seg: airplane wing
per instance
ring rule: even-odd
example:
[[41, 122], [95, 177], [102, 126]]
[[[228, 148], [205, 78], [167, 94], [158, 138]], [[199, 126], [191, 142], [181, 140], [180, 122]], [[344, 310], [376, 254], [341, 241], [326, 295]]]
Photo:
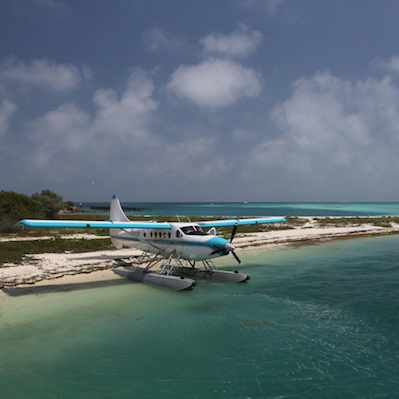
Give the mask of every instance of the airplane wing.
[[51, 220], [29, 219], [24, 219], [19, 222], [20, 225], [31, 228], [70, 228], [77, 229], [81, 228], [106, 229], [153, 229], [166, 230], [171, 229], [171, 225], [168, 223], [146, 222], [123, 222], [101, 221], [70, 220]]
[[265, 217], [263, 218], [237, 219], [216, 220], [212, 221], [208, 221], [198, 222], [197, 224], [204, 228], [219, 227], [230, 227], [246, 225], [268, 224], [275, 223], [280, 223], [287, 222], [287, 219], [283, 217]]

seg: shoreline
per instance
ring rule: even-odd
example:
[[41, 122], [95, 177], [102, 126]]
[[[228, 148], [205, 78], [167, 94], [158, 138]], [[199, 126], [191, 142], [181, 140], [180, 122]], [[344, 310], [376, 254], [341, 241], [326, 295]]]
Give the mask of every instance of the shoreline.
[[[86, 282], [100, 282], [104, 280], [125, 280], [112, 272], [114, 258], [138, 257], [143, 253], [139, 250], [129, 249], [111, 249], [88, 252], [72, 253], [45, 253], [30, 255], [26, 255], [24, 262], [17, 265], [6, 265], [0, 268], [0, 288], [10, 289], [17, 287], [25, 288], [34, 287], [42, 287], [48, 285], [54, 286], [73, 283], [80, 284]], [[393, 224], [389, 227], [383, 227], [366, 224], [362, 225], [339, 227], [321, 227], [316, 225], [314, 219], [310, 219], [307, 223], [297, 228], [285, 230], [276, 230], [252, 233], [238, 233], [234, 243], [237, 250], [243, 249], [248, 250], [267, 249], [281, 247], [312, 245], [334, 240], [382, 236], [386, 235], [399, 234], [399, 224]], [[21, 242], [27, 239], [21, 236]], [[98, 239], [92, 237], [84, 239]]]

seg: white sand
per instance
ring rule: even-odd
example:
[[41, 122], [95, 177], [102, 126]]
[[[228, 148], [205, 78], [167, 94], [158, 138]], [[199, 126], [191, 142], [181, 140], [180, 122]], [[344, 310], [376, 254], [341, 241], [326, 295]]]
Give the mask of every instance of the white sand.
[[332, 239], [351, 236], [388, 232], [388, 229], [371, 225], [367, 225], [343, 227], [310, 227], [308, 222], [302, 226], [302, 227], [290, 230], [279, 230], [267, 232], [251, 233], [243, 235], [239, 235], [234, 242], [234, 245], [238, 248], [245, 248], [274, 245], [287, 244], [304, 241], [323, 240]]
[[63, 239], [91, 239], [89, 240], [96, 239], [106, 239], [110, 237], [108, 236], [101, 236], [93, 234], [86, 234], [78, 233], [76, 234], [68, 234], [56, 236], [40, 236], [15, 237], [11, 236], [5, 237], [0, 237], [0, 242], [11, 242], [28, 241], [51, 240], [56, 238]]
[[[73, 276], [73, 280], [84, 281], [101, 278], [99, 272], [106, 273], [108, 279], [113, 274], [110, 270], [113, 264], [113, 258], [136, 256], [141, 254], [140, 250], [125, 249], [119, 250], [115, 249], [81, 253], [63, 253], [59, 254], [47, 253], [27, 256], [24, 262], [19, 265], [11, 265], [0, 268], [0, 286], [13, 286], [36, 283], [40, 281], [56, 279], [65, 276], [82, 275], [78, 278]], [[279, 245], [287, 245], [309, 241], [328, 240], [345, 237], [399, 232], [399, 224], [392, 224], [391, 228], [378, 227], [366, 224], [358, 226], [334, 227], [318, 227], [314, 220], [309, 217], [307, 223], [294, 229], [244, 234], [237, 234], [234, 244], [237, 248], [252, 248], [267, 247]], [[79, 234], [71, 236], [90, 239], [107, 238], [87, 234]], [[71, 277], [64, 277], [63, 282]], [[69, 234], [66, 238], [72, 238]], [[25, 237], [18, 239], [23, 241]]]
[[0, 268], [0, 285], [7, 286], [14, 286], [24, 284], [31, 284], [43, 280], [48, 280], [58, 278], [64, 276], [85, 273], [89, 273], [100, 270], [111, 269], [114, 258], [127, 257], [141, 254], [140, 250], [123, 249], [121, 250], [109, 250], [80, 253], [48, 253], [31, 255], [27, 255], [25, 262], [19, 265], [12, 265]]

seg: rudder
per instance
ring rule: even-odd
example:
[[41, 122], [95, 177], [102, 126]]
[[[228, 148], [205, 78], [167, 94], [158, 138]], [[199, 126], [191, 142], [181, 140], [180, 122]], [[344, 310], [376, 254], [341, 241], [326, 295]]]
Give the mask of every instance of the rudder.
[[110, 206], [110, 220], [113, 222], [129, 222], [128, 218], [125, 214], [121, 206], [119, 199], [114, 195], [112, 198]]
[[[128, 218], [124, 212], [121, 206], [119, 199], [114, 195], [112, 198], [110, 206], [110, 220], [113, 222], [129, 222]], [[123, 232], [123, 230], [117, 229], [110, 229], [110, 235], [112, 243], [117, 249], [123, 248], [123, 244], [121, 240], [117, 240], [118, 235]]]

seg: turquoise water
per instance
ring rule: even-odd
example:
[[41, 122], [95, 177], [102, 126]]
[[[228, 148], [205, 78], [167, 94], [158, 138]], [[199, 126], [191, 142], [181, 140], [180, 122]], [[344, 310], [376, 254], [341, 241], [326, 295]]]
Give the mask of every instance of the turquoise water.
[[[173, 216], [177, 215], [202, 216], [207, 216], [211, 215], [218, 216], [235, 216], [239, 215], [254, 216], [261, 216], [265, 215], [278, 216], [356, 216], [379, 215], [399, 215], [399, 202], [361, 203], [288, 203], [285, 202], [243, 203], [144, 203], [126, 202], [122, 204], [131, 216], [138, 215], [156, 215]], [[82, 204], [86, 209], [86, 211], [93, 212], [93, 208], [102, 208], [108, 211], [109, 203], [88, 203]]]
[[[114, 286], [45, 294], [0, 298], [0, 390], [2, 398], [294, 398], [394, 398], [399, 390], [399, 236], [340, 241], [314, 246], [258, 252], [240, 252], [245, 264], [240, 267], [252, 276], [250, 283], [234, 285], [200, 282], [192, 292], [176, 293], [131, 283]], [[235, 267], [231, 258], [225, 258], [223, 267]]]

